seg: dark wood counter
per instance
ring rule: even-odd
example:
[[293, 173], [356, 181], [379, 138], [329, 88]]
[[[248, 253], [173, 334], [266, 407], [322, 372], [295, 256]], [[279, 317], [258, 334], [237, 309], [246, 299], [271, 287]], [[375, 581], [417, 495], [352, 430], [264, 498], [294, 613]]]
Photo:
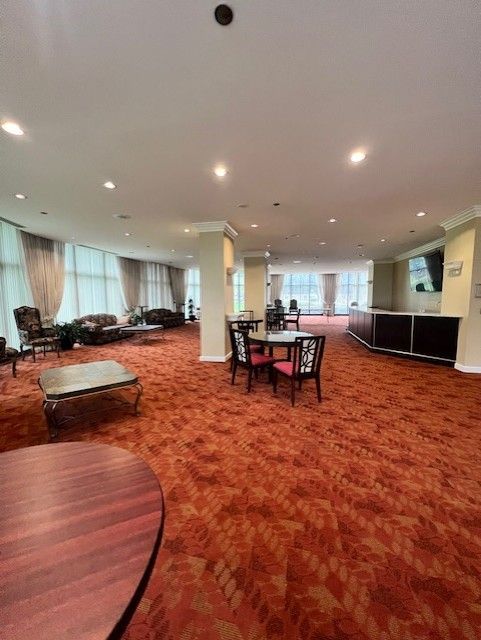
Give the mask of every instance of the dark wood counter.
[[370, 349], [374, 351], [415, 358], [425, 359], [442, 364], [453, 365], [456, 358], [459, 318], [455, 317], [442, 316], [438, 314], [406, 313], [350, 308], [348, 332]]
[[76, 442], [37, 446], [0, 453], [0, 637], [4, 640], [102, 640], [120, 637], [144, 589], [154, 562], [161, 536], [163, 519], [163, 500], [157, 477], [145, 462], [125, 450], [101, 444]]

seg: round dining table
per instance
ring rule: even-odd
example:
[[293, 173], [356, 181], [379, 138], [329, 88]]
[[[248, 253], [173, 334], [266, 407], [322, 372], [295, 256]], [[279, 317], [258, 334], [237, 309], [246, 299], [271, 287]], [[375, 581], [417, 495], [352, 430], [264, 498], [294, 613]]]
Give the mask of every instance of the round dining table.
[[162, 492], [156, 475], [144, 461], [126, 450], [102, 444], [82, 442], [72, 442], [36, 446], [0, 453], [0, 460], [0, 637], [4, 640], [105, 640], [121, 636], [142, 595], [154, 564], [161, 538], [164, 514]]
[[269, 349], [269, 353], [272, 357], [274, 347], [283, 347], [287, 348], [287, 356], [290, 361], [291, 355], [291, 350], [295, 345], [297, 337], [310, 337], [314, 335], [308, 332], [294, 331], [278, 331], [273, 330], [269, 331], [259, 331], [250, 333], [248, 336], [249, 341], [255, 344], [259, 344]]

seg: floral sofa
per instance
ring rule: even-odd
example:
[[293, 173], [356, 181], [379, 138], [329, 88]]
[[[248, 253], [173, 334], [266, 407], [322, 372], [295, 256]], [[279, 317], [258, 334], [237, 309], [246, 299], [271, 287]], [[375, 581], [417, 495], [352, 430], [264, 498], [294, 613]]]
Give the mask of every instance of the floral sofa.
[[121, 329], [130, 326], [129, 318], [126, 316], [119, 318], [112, 314], [90, 314], [74, 320], [82, 325], [86, 330], [86, 336], [84, 339], [84, 344], [105, 344], [128, 336], [128, 334], [122, 334]]
[[168, 309], [158, 308], [160, 309], [152, 309], [146, 312], [144, 317], [147, 324], [157, 324], [162, 325], [167, 328], [185, 325], [185, 318], [183, 312], [174, 312]]

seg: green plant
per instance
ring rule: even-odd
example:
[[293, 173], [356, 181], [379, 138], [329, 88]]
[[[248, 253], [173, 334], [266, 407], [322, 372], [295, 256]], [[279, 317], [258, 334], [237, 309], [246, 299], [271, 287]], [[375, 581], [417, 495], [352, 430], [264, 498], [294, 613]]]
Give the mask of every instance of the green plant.
[[196, 315], [195, 312], [195, 305], [192, 298], [191, 297], [188, 301], [188, 306], [189, 318], [191, 321], [195, 320]]
[[69, 323], [56, 324], [54, 327], [56, 334], [60, 339], [62, 348], [65, 349], [71, 349], [76, 341], [82, 344], [88, 332], [86, 328], [79, 322], [74, 321]]

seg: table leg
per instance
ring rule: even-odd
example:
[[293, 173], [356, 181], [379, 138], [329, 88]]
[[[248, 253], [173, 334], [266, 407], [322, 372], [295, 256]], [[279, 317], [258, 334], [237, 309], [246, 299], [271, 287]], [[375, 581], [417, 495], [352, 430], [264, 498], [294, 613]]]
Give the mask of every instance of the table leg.
[[58, 402], [54, 402], [52, 403], [44, 399], [43, 404], [43, 409], [47, 422], [49, 433], [49, 439], [57, 438], [58, 434], [58, 427], [54, 412], [57, 406]]
[[138, 416], [140, 413], [138, 406], [140, 399], [141, 396], [143, 392], [143, 387], [141, 383], [137, 383], [136, 382], [135, 387], [137, 390], [137, 394], [134, 406], [134, 414]]

